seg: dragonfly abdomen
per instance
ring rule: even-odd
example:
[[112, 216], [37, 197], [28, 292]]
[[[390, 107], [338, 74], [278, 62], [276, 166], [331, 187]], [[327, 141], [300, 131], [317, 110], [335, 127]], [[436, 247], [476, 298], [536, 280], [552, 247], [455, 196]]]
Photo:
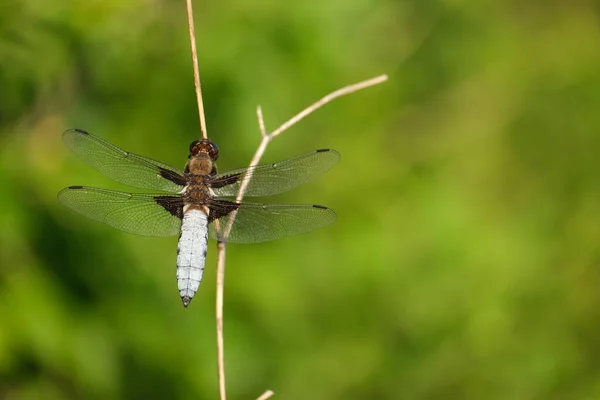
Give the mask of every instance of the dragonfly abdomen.
[[208, 241], [208, 223], [207, 216], [202, 210], [196, 209], [189, 209], [184, 213], [178, 245], [177, 264], [177, 279], [179, 291], [184, 307], [188, 306], [195, 294], [201, 282], [205, 263]]

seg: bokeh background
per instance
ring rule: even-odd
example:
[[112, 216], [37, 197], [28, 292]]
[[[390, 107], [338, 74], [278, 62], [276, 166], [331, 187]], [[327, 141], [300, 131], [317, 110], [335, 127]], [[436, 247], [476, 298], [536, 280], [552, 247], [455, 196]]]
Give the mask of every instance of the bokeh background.
[[[596, 1], [385, 1], [349, 0], [285, 2], [233, 0], [195, 3], [198, 45], [209, 136], [221, 146], [220, 170], [247, 165], [260, 139], [254, 108], [260, 103], [270, 130], [323, 95], [342, 86], [387, 72], [389, 82], [338, 100], [315, 113], [272, 143], [263, 160], [273, 161], [327, 146], [341, 151], [341, 164], [317, 181], [269, 201], [326, 204], [339, 212], [337, 224], [310, 234], [257, 245], [229, 245], [225, 294], [225, 331], [228, 397], [251, 400], [269, 388], [281, 399], [600, 399], [600, 8]], [[134, 191], [107, 179], [70, 154], [61, 141], [61, 132], [70, 127], [84, 128], [126, 149], [183, 168], [189, 143], [199, 135], [184, 1], [32, 1], [0, 0], [0, 397], [4, 399], [213, 399], [217, 397], [214, 308], [215, 278], [215, 242], [211, 244], [204, 281], [189, 309], [182, 308], [175, 281], [176, 238], [133, 237], [77, 215], [56, 202], [56, 193], [65, 186], [82, 184]]]

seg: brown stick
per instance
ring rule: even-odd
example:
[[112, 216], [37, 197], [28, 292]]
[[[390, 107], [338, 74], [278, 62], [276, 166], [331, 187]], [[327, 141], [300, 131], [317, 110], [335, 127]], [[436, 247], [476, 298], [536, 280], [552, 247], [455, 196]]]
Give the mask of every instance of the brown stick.
[[[217, 290], [216, 301], [217, 349], [218, 378], [220, 399], [226, 400], [225, 372], [224, 365], [223, 317], [223, 295], [225, 262], [225, 253], [223, 252], [222, 257], [219, 257], [218, 262], [217, 288], [222, 288]], [[194, 80], [198, 109], [201, 133], [202, 139], [207, 139], [207, 133], [203, 103], [197, 52], [195, 36], [195, 31], [193, 15], [192, 0], [186, 0], [189, 33], [194, 75]], [[224, 244], [219, 243], [218, 247], [224, 246]]]
[[[262, 140], [249, 166], [257, 165], [265, 151], [270, 141], [311, 113], [336, 98], [367, 87], [372, 86], [387, 80], [386, 74], [372, 79], [347, 86], [329, 94], [305, 109], [267, 135], [260, 105], [257, 109], [257, 114]], [[220, 399], [226, 400], [223, 327], [223, 309], [226, 247], [226, 243], [218, 242], [216, 306], [217, 346], [218, 375]], [[192, 0], [186, 0], [190, 42], [193, 65], [195, 89], [197, 100], [201, 133], [202, 139], [207, 139], [207, 133], [202, 95], [194, 26]], [[241, 202], [251, 176], [247, 175], [241, 185], [236, 200]], [[235, 218], [235, 210], [225, 229], [223, 237], [228, 236]], [[265, 400], [271, 397], [274, 393], [268, 390], [256, 400]]]
[[193, 17], [192, 0], [186, 0], [187, 5], [188, 25], [193, 65], [195, 89], [197, 100], [198, 110], [200, 123], [201, 135], [202, 139], [207, 139], [207, 133], [201, 87], [197, 53], [195, 35], [194, 21]]
[[223, 324], [224, 275], [225, 273], [225, 243], [218, 241], [217, 246], [219, 255], [217, 263], [217, 281], [216, 304], [217, 343], [217, 352], [218, 374], [220, 400], [226, 400], [225, 374], [224, 353]]
[[274, 392], [270, 390], [265, 391], [260, 397], [257, 398], [257, 400], [266, 400], [275, 394], [274, 393]]
[[[270, 141], [298, 122], [305, 117], [324, 105], [341, 96], [346, 95], [358, 90], [381, 83], [387, 80], [387, 75], [382, 75], [375, 78], [344, 87], [325, 96], [296, 115], [269, 134], [266, 134], [265, 126], [261, 107], [257, 106], [257, 117], [262, 139], [250, 163], [250, 166], [257, 165], [262, 157]], [[217, 267], [217, 307], [222, 306], [226, 247], [226, 243], [218, 242]], [[222, 347], [218, 350], [219, 358], [219, 371], [221, 374], [223, 346], [222, 332], [222, 310], [217, 310], [218, 344]], [[237, 202], [241, 202], [248, 184], [251, 178], [251, 174], [248, 174], [240, 186], [236, 200]], [[223, 231], [222, 237], [226, 239], [230, 232], [235, 218], [236, 211], [233, 211], [232, 215]], [[274, 393], [268, 389], [258, 400], [270, 398]], [[223, 386], [224, 384], [224, 371], [223, 373]], [[220, 399], [224, 400], [224, 396]]]

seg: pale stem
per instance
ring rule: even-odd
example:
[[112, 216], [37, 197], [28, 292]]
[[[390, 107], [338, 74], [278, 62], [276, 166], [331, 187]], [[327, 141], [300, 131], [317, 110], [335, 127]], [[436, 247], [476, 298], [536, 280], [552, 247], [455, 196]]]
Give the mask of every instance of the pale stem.
[[192, 0], [186, 0], [187, 6], [188, 24], [193, 66], [195, 90], [196, 94], [202, 139], [208, 139], [207, 133], [204, 110], [201, 88], [200, 75], [198, 63], [198, 59], [196, 46], [194, 22], [193, 15]]
[[225, 267], [225, 259], [226, 255], [225, 248], [225, 243], [218, 241], [217, 246], [218, 250], [217, 273], [216, 312], [217, 336], [218, 375], [220, 399], [225, 400], [226, 398], [225, 376], [224, 351], [223, 326], [223, 310]]
[[[261, 132], [262, 139], [249, 165], [250, 167], [258, 165], [270, 141], [313, 112], [337, 98], [371, 86], [374, 86], [387, 80], [387, 75], [381, 75], [374, 78], [343, 87], [325, 96], [303, 110], [281, 125], [269, 134], [265, 134], [263, 115], [260, 106], [257, 109], [257, 113], [258, 121]], [[237, 195], [236, 200], [238, 203], [242, 201], [245, 191], [251, 179], [252, 173], [250, 170], [244, 177]], [[229, 234], [233, 225], [237, 211], [233, 211], [225, 227], [221, 236], [225, 241]]]
[[[250, 167], [258, 165], [270, 141], [311, 113], [331, 101], [341, 96], [349, 94], [358, 90], [381, 83], [387, 80], [387, 75], [382, 75], [377, 77], [351, 85], [345, 87], [328, 94], [299, 113], [286, 122], [269, 134], [266, 134], [266, 131], [261, 107], [257, 106], [257, 117], [262, 139], [250, 163]], [[226, 242], [218, 242], [217, 267], [217, 313], [217, 339], [218, 351], [219, 379], [221, 394], [221, 400], [225, 400], [225, 383], [223, 349], [223, 299], [224, 281], [226, 246]], [[252, 174], [248, 173], [244, 177], [236, 198], [236, 202], [241, 202], [245, 191], [249, 183]], [[235, 210], [223, 232], [225, 233], [220, 237], [227, 238], [229, 234], [237, 213]], [[274, 393], [269, 390], [258, 398], [258, 400], [264, 400], [270, 398]], [[217, 226], [217, 231], [221, 233], [221, 229]]]
[[325, 96], [302, 111], [283, 124], [268, 135], [272, 139], [298, 122], [319, 108], [337, 98], [371, 86], [376, 85], [385, 81], [388, 79], [387, 75], [381, 75], [370, 79], [346, 86], [335, 91]]
[[274, 392], [270, 390], [265, 391], [260, 397], [257, 398], [257, 400], [266, 400], [275, 394], [274, 393]]
[[[217, 277], [216, 310], [217, 340], [217, 355], [219, 392], [221, 400], [226, 400], [225, 376], [224, 363], [223, 319], [223, 295], [225, 262], [225, 254], [224, 249], [224, 244], [219, 243]], [[202, 139], [207, 139], [207, 133], [202, 95], [195, 35], [192, 0], [186, 0], [188, 21], [189, 34], [193, 65], [194, 79], [201, 133]]]
[[267, 136], [265, 125], [263, 117], [262, 110], [261, 105], [257, 106], [257, 115], [261, 137], [263, 137]]
[[[262, 140], [251, 161], [250, 166], [254, 166], [258, 164], [271, 140], [322, 106], [336, 98], [370, 86], [376, 85], [388, 79], [386, 75], [382, 75], [375, 78], [344, 87], [329, 94], [305, 109], [267, 135], [261, 108], [257, 107], [257, 114]], [[223, 327], [223, 313], [226, 243], [218, 242], [217, 247], [218, 251], [217, 268], [216, 309], [218, 375], [220, 399], [226, 400]], [[193, 64], [194, 80], [202, 138], [207, 140], [207, 134], [198, 62], [193, 14], [192, 0], [186, 0], [190, 42]], [[251, 178], [251, 173], [245, 175], [236, 198], [236, 202], [241, 202], [245, 191]], [[223, 237], [227, 238], [229, 234], [237, 212], [234, 211], [225, 228]], [[256, 400], [265, 400], [271, 397], [274, 393], [268, 390]], [[217, 232], [221, 228], [217, 226]]]

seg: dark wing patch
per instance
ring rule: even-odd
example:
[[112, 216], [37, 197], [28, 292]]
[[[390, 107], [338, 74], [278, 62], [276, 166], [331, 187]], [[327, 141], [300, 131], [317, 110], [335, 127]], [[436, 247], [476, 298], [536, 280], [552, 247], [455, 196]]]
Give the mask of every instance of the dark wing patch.
[[235, 173], [237, 174], [226, 175], [222, 175], [216, 179], [211, 180], [211, 186], [213, 189], [217, 188], [221, 188], [225, 186], [233, 184], [239, 180], [242, 175], [239, 173]]
[[155, 196], [154, 199], [157, 204], [161, 206], [172, 215], [180, 219], [183, 219], [183, 209], [184, 205], [183, 198], [178, 196], [171, 196], [161, 195], [159, 196]]
[[208, 206], [210, 211], [208, 218], [209, 224], [215, 220], [223, 217], [229, 214], [235, 210], [239, 208], [239, 204], [234, 202], [223, 200], [212, 200]]
[[161, 176], [166, 179], [170, 181], [183, 187], [187, 184], [185, 177], [176, 172], [162, 167], [158, 167], [160, 175]]

